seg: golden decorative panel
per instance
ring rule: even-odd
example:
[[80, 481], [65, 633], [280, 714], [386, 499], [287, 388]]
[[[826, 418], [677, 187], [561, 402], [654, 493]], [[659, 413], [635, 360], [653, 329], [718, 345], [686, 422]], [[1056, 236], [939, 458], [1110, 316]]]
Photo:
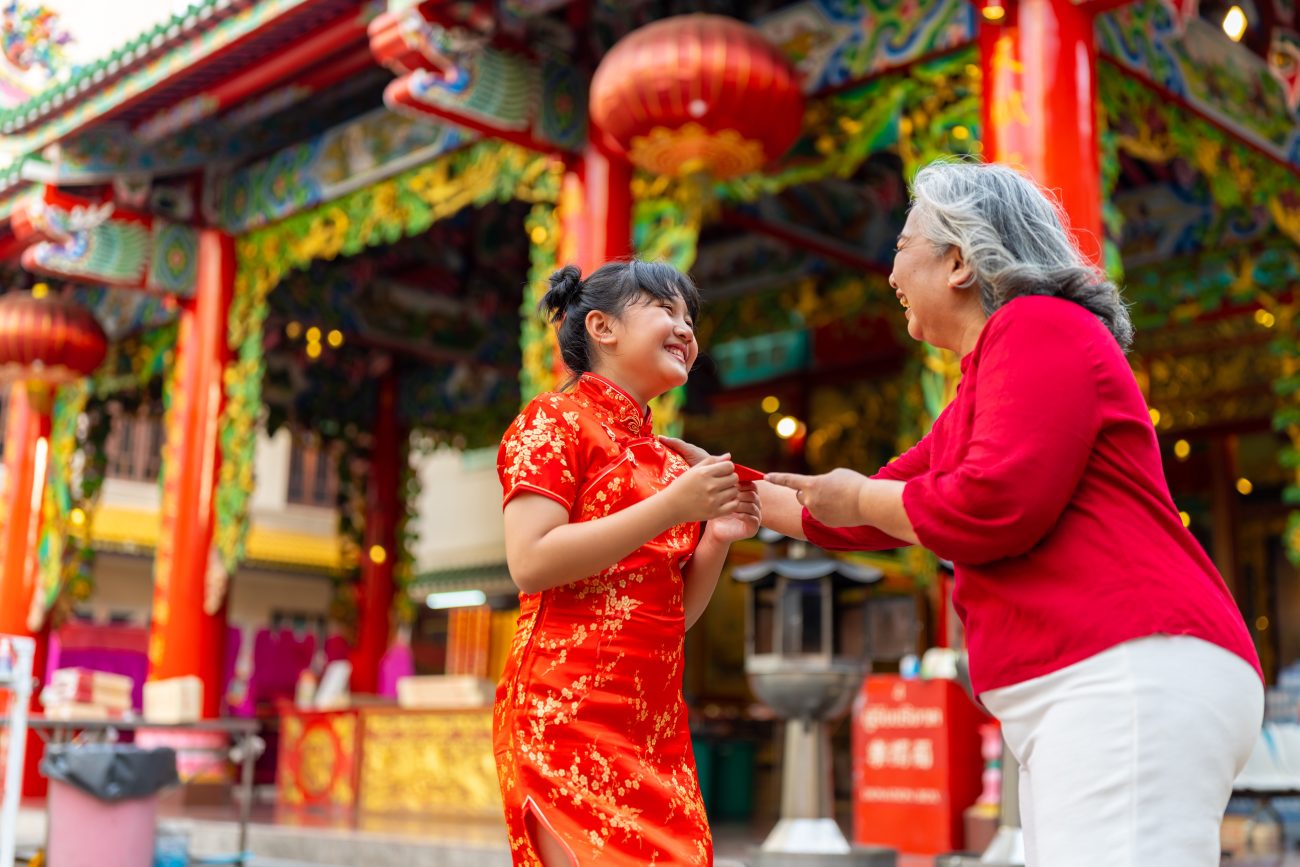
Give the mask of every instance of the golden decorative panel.
[[485, 816], [501, 816], [502, 809], [492, 747], [492, 715], [490, 710], [435, 712], [403, 711], [362, 711], [363, 746], [359, 790], [360, 807], [363, 812], [451, 814]]

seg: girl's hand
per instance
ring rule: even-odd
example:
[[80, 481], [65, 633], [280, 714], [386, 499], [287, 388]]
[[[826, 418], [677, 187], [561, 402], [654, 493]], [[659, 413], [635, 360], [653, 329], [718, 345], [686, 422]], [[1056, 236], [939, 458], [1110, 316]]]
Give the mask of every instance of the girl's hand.
[[708, 521], [734, 513], [738, 509], [740, 495], [738, 478], [729, 454], [721, 456], [707, 455], [685, 473], [676, 479], [660, 495], [670, 499], [674, 523], [680, 523]]
[[761, 501], [753, 483], [747, 483], [740, 486], [737, 508], [732, 514], [710, 520], [705, 527], [705, 533], [719, 543], [728, 544], [752, 537], [757, 533], [762, 521]]
[[771, 483], [793, 489], [799, 503], [806, 507], [811, 515], [826, 526], [831, 527], [857, 526], [863, 523], [860, 505], [860, 497], [867, 481], [866, 477], [851, 470], [840, 468], [821, 475], [803, 475], [787, 473], [768, 473], [765, 480]]
[[658, 440], [662, 443], [676, 452], [685, 460], [689, 466], [693, 467], [709, 456], [708, 452], [701, 448], [683, 440], [669, 436], [659, 435]]

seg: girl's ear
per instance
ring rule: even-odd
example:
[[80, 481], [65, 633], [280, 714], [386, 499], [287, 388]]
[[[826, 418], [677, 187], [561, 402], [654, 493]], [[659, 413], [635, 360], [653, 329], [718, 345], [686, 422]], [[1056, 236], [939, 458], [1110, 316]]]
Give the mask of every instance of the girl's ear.
[[599, 310], [592, 310], [586, 315], [585, 324], [589, 339], [594, 344], [608, 346], [616, 341], [616, 336], [614, 328], [615, 319], [609, 314]]

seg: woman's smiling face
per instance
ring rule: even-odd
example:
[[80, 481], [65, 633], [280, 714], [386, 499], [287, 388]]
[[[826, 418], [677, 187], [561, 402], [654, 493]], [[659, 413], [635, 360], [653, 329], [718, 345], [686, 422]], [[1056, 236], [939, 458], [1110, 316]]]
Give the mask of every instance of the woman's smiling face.
[[917, 229], [917, 211], [912, 209], [895, 247], [895, 257], [889, 282], [905, 312], [909, 335], [916, 340], [942, 346], [949, 321], [957, 312], [958, 297], [954, 291], [954, 278], [960, 275], [960, 258], [955, 248], [942, 249], [921, 235]]

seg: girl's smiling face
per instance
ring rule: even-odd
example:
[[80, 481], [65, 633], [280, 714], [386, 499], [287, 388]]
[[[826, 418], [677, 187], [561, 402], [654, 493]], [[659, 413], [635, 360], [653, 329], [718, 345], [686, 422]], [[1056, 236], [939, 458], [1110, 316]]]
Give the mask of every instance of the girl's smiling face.
[[637, 300], [630, 304], [614, 319], [609, 320], [609, 339], [602, 341], [604, 348], [597, 372], [625, 386], [635, 397], [644, 402], [685, 383], [698, 355], [693, 322], [684, 299], [679, 294], [670, 300], [643, 293]]

